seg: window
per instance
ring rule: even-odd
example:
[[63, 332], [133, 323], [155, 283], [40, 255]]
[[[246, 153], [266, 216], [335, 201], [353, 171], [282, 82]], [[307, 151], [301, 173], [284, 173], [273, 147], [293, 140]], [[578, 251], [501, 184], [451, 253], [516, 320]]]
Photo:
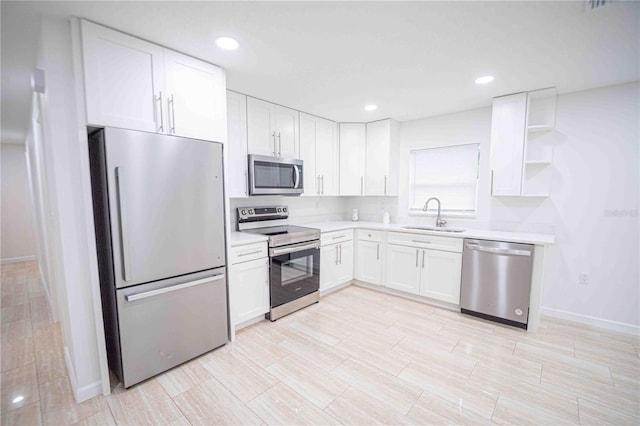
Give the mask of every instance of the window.
[[[414, 212], [421, 211], [427, 199], [435, 197], [441, 201], [441, 212], [465, 215], [473, 215], [476, 211], [477, 188], [479, 164], [479, 143], [417, 150], [412, 150], [410, 156], [411, 168], [410, 197], [410, 210]], [[436, 207], [436, 203], [429, 205], [429, 210]]]

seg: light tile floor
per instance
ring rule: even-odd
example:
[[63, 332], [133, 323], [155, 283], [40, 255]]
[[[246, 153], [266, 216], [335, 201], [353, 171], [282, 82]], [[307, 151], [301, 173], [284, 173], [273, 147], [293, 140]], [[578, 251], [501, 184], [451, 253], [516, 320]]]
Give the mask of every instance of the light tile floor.
[[[112, 394], [75, 405], [64, 365], [59, 324], [52, 324], [34, 262], [2, 266], [2, 424], [83, 424], [179, 425], [194, 424], [570, 424], [640, 424], [640, 345], [639, 338], [557, 320], [544, 320], [539, 333], [532, 334], [352, 285], [322, 299], [320, 303], [274, 322], [261, 322], [240, 332], [236, 341], [126, 391], [119, 385]], [[20, 403], [11, 403], [18, 394], [25, 398]]]

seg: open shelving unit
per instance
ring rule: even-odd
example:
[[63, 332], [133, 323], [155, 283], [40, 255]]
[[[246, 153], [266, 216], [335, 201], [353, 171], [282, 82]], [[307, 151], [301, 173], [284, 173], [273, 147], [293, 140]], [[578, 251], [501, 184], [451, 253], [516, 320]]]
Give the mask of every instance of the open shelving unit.
[[556, 87], [528, 92], [527, 99], [526, 130], [524, 144], [524, 157], [522, 187], [521, 192], [522, 197], [549, 197], [553, 169], [553, 157], [555, 134], [556, 102]]

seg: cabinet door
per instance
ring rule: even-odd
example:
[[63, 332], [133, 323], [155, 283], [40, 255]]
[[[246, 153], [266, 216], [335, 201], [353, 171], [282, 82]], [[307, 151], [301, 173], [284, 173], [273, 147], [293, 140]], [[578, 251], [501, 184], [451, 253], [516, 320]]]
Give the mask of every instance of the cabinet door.
[[527, 97], [526, 92], [512, 95], [495, 98], [493, 102], [491, 133], [491, 194], [495, 196], [517, 196], [521, 194], [523, 167], [523, 161], [525, 130], [525, 118]]
[[153, 132], [162, 132], [167, 130], [167, 122], [161, 116], [161, 93], [163, 89], [164, 74], [163, 65], [163, 48], [128, 35], [81, 20], [87, 119], [87, 124], [92, 125], [107, 126]]
[[382, 284], [382, 244], [378, 242], [368, 241], [364, 241], [358, 240], [357, 261], [356, 279], [374, 284]]
[[333, 244], [321, 247], [320, 257], [321, 255], [320, 266], [320, 290], [324, 291], [333, 287], [339, 284], [338, 279], [338, 263], [339, 251], [338, 244]]
[[391, 134], [391, 120], [383, 120], [366, 124], [366, 130], [365, 195], [388, 195]]
[[419, 294], [420, 288], [420, 272], [419, 261], [420, 249], [413, 247], [388, 244], [386, 252], [387, 278], [387, 286], [399, 290], [415, 294]]
[[226, 103], [226, 87], [224, 71], [216, 66], [177, 52], [165, 49], [164, 55], [165, 85], [168, 99], [166, 104], [169, 122], [170, 133], [181, 136], [225, 143], [227, 138]]
[[276, 120], [275, 111], [275, 105], [252, 97], [247, 97], [247, 126], [248, 148], [248, 153], [253, 154], [271, 156], [277, 156], [277, 145], [275, 127]]
[[319, 177], [320, 191], [320, 195], [339, 195], [338, 177], [339, 169], [339, 159], [337, 133], [337, 123], [327, 120], [318, 118], [316, 124], [316, 173]]
[[303, 168], [303, 179], [304, 191], [302, 195], [319, 195], [320, 191], [319, 176], [316, 172], [316, 117], [304, 113], [300, 113], [300, 159], [304, 161]]
[[231, 91], [227, 91], [227, 128], [228, 138], [226, 146], [228, 157], [227, 177], [226, 182], [228, 195], [231, 197], [241, 197], [248, 196], [248, 178], [247, 169], [248, 165], [247, 148], [247, 113], [246, 108], [247, 96]]
[[278, 156], [284, 158], [299, 158], [299, 111], [277, 105], [275, 106], [276, 126], [276, 134], [278, 145]]
[[422, 256], [421, 263], [422, 270], [420, 284], [420, 295], [458, 305], [460, 301], [461, 271], [462, 263], [462, 255], [459, 253], [422, 249], [420, 255]]
[[350, 241], [338, 244], [338, 257], [337, 280], [337, 284], [342, 284], [352, 280], [354, 272], [354, 245], [353, 241]]
[[267, 258], [232, 265], [229, 285], [230, 289], [230, 301], [232, 316], [232, 321], [236, 325], [263, 315], [269, 311], [269, 262]]
[[340, 162], [340, 195], [364, 195], [364, 189], [365, 151], [365, 124], [361, 123], [341, 123], [339, 126], [340, 138], [339, 142]]

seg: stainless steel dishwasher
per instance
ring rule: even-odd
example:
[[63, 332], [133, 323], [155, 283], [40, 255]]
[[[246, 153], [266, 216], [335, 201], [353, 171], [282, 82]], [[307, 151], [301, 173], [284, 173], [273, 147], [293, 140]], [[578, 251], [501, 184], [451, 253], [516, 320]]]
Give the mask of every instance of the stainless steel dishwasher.
[[465, 239], [464, 244], [462, 264], [461, 302], [461, 312], [467, 314], [526, 329], [527, 327], [532, 274], [533, 254], [534, 245], [472, 239]]

